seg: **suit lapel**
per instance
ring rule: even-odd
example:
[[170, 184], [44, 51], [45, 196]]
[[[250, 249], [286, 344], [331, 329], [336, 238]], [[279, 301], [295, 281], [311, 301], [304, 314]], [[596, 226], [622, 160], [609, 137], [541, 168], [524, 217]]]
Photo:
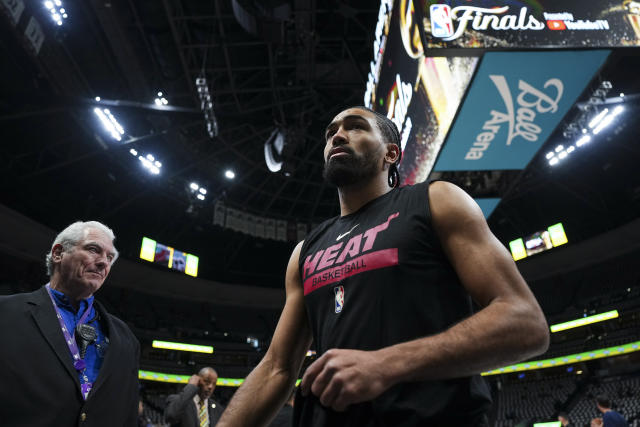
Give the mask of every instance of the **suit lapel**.
[[72, 362], [72, 358], [62, 332], [53, 306], [45, 288], [44, 287], [32, 293], [32, 297], [29, 301], [30, 305], [31, 314], [44, 337], [47, 342], [59, 359], [67, 372], [73, 379], [77, 385], [78, 394], [80, 391], [80, 385], [78, 377]]

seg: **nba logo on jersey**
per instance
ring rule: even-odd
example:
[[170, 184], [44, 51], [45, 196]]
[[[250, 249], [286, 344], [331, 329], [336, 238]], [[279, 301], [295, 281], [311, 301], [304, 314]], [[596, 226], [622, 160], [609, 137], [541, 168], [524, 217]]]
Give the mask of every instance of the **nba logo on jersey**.
[[449, 37], [453, 35], [453, 25], [451, 17], [451, 10], [449, 5], [443, 4], [434, 4], [430, 6], [431, 31], [433, 36], [441, 38]]
[[344, 287], [342, 286], [338, 286], [334, 288], [335, 298], [335, 313], [339, 313], [341, 312], [344, 305]]

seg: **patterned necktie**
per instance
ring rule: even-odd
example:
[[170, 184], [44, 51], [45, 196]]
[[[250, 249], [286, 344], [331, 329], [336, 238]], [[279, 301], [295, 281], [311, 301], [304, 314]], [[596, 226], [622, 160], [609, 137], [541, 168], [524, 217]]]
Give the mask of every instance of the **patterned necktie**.
[[207, 407], [205, 401], [201, 400], [200, 399], [199, 408], [199, 426], [202, 427], [209, 427], [209, 423], [207, 411]]

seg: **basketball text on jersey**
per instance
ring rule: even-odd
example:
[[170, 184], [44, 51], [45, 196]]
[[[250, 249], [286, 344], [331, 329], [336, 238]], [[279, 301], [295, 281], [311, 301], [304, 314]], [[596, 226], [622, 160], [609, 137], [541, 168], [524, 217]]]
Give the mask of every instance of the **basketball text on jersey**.
[[386, 221], [350, 238], [346, 243], [343, 241], [308, 256], [304, 262], [303, 273], [304, 295], [326, 285], [337, 282], [343, 279], [363, 272], [396, 265], [398, 264], [398, 253], [397, 248], [384, 249], [371, 252], [378, 234], [386, 230], [393, 219], [399, 217], [399, 211], [390, 215]]

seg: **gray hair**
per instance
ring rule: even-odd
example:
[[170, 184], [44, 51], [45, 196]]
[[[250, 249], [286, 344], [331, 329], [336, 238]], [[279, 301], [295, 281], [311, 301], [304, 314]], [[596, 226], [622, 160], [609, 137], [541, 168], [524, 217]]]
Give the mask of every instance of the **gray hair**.
[[[51, 253], [52, 249], [58, 244], [62, 245], [64, 252], [71, 252], [86, 236], [89, 229], [96, 229], [106, 234], [112, 242], [115, 240], [115, 234], [109, 227], [97, 221], [88, 221], [86, 222], [78, 221], [71, 224], [58, 234], [52, 244], [51, 249], [46, 255], [46, 265], [48, 277], [52, 275], [54, 266]], [[119, 255], [116, 249], [113, 260], [111, 262], [111, 266], [115, 262]]]

